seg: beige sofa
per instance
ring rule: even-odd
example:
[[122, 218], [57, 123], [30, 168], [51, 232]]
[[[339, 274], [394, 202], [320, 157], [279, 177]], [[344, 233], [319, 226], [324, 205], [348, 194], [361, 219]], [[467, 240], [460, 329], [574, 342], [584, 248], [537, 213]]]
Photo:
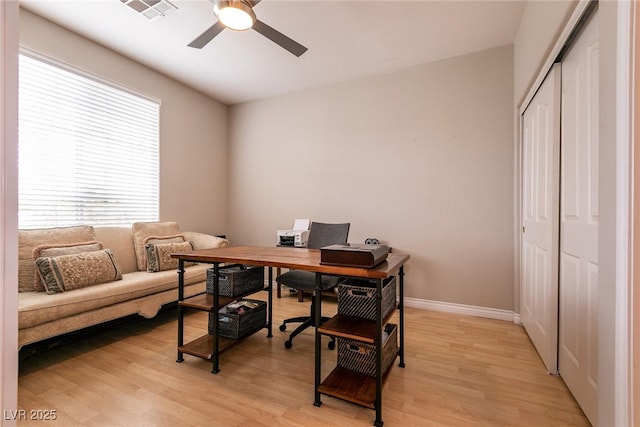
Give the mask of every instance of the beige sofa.
[[[228, 241], [219, 237], [193, 232], [180, 232], [177, 223], [138, 223], [131, 227], [94, 227], [88, 226], [33, 230], [19, 230], [19, 347], [48, 338], [133, 314], [138, 314], [147, 318], [154, 317], [163, 305], [177, 300], [177, 268], [168, 264], [174, 262], [168, 254], [174, 248], [184, 249], [183, 244], [177, 243], [175, 247], [164, 242], [189, 242], [194, 249], [228, 246]], [[185, 267], [185, 296], [193, 295], [204, 291], [208, 264], [197, 264]], [[158, 261], [148, 267], [146, 256], [151, 248], [156, 250], [164, 248], [164, 261], [159, 264], [162, 271], [148, 272], [145, 267], [158, 269]], [[58, 273], [58, 277], [69, 276], [57, 283], [47, 275], [49, 271]], [[105, 267], [110, 277], [95, 273]], [[97, 264], [87, 263], [92, 257], [99, 259]], [[70, 269], [65, 270], [65, 262], [74, 263]], [[93, 247], [90, 253], [82, 252], [86, 247]], [[50, 282], [43, 288], [42, 278]], [[87, 282], [87, 278], [101, 283]], [[50, 270], [43, 269], [45, 263]]]

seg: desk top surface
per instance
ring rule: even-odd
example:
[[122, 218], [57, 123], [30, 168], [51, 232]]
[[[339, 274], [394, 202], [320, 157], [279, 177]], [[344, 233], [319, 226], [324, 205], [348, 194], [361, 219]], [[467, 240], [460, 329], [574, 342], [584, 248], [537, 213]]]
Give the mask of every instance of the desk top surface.
[[390, 253], [385, 261], [371, 269], [320, 264], [320, 250], [290, 247], [265, 247], [243, 246], [229, 246], [222, 248], [206, 249], [175, 253], [170, 256], [183, 260], [206, 263], [222, 262], [227, 263], [237, 263], [304, 270], [326, 274], [367, 278], [383, 279], [393, 275], [408, 261], [410, 255]]

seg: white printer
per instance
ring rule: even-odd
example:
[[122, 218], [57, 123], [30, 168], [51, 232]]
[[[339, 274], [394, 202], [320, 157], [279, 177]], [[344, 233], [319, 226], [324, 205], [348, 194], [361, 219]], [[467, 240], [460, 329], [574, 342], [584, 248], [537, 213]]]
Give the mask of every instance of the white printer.
[[296, 219], [293, 228], [289, 230], [277, 230], [277, 246], [283, 246], [306, 247], [308, 239], [310, 219]]

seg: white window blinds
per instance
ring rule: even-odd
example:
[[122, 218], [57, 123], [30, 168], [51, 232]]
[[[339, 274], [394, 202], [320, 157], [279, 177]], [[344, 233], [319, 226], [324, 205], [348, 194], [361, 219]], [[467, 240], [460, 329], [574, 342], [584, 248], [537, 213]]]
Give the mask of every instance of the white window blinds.
[[102, 225], [128, 225], [138, 221], [158, 221], [159, 215], [159, 104], [128, 92], [21, 53], [19, 67], [19, 228], [31, 228], [75, 225], [79, 224]]

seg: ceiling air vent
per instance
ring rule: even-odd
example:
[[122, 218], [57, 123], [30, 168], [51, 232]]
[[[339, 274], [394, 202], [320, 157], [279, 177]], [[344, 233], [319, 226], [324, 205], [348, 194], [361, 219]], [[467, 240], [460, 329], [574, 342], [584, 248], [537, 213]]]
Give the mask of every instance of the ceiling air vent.
[[151, 20], [165, 15], [178, 8], [167, 0], [120, 0], [120, 1], [147, 18]]

